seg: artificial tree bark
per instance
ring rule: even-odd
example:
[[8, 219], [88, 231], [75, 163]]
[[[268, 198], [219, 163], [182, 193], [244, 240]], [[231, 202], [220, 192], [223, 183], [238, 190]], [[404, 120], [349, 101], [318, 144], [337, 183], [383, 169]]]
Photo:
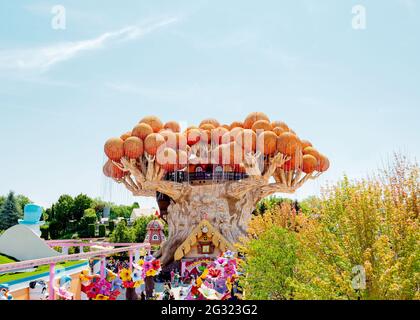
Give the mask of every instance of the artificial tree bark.
[[[147, 155], [137, 160], [123, 158], [120, 163], [114, 163], [128, 174], [116, 182], [123, 183], [135, 196], [156, 196], [157, 191], [167, 195], [172, 199], [168, 209], [167, 221], [169, 232], [168, 239], [162, 245], [158, 253], [160, 257], [162, 264], [166, 265], [172, 261], [176, 250], [190, 234], [190, 233], [203, 219], [207, 219], [227, 240], [233, 244], [246, 235], [247, 226], [258, 201], [274, 193], [292, 193], [309, 179], [313, 179], [320, 175], [304, 174], [299, 170], [291, 170], [286, 172], [282, 169], [284, 162], [288, 160], [287, 156], [279, 154], [266, 161], [260, 154], [247, 154], [243, 164], [249, 177], [243, 180], [199, 185], [193, 185], [187, 182], [180, 183], [162, 180], [165, 173], [152, 156]], [[271, 182], [273, 177], [275, 182]]]

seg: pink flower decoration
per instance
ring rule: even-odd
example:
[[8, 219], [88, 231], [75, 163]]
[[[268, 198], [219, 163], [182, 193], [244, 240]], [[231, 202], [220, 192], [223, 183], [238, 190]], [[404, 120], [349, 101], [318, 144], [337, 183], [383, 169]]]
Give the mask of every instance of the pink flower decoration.
[[146, 261], [143, 265], [143, 270], [146, 272], [152, 268], [153, 267], [151, 262]]

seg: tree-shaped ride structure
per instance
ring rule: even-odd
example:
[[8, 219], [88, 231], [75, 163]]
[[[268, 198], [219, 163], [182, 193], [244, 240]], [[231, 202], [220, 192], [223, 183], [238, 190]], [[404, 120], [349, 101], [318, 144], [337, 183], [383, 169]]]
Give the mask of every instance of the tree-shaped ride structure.
[[234, 122], [230, 125], [222, 125], [215, 119], [204, 119], [198, 127], [192, 126], [181, 133], [179, 124], [173, 120], [164, 124], [156, 117], [149, 116], [142, 119], [132, 130], [118, 138], [110, 138], [105, 145], [105, 152], [109, 159], [104, 166], [104, 174], [122, 184], [136, 196], [144, 196], [157, 197], [161, 216], [168, 224], [169, 234], [167, 241], [163, 243], [159, 252], [163, 264], [169, 264], [174, 258], [174, 252], [188, 237], [194, 228], [204, 219], [208, 220], [230, 244], [236, 243], [240, 237], [246, 235], [247, 225], [258, 201], [274, 193], [293, 193], [307, 181], [316, 178], [329, 168], [329, 159], [316, 150], [309, 141], [300, 139], [284, 122], [276, 121], [271, 122], [264, 113], [254, 112], [247, 116], [244, 122]]

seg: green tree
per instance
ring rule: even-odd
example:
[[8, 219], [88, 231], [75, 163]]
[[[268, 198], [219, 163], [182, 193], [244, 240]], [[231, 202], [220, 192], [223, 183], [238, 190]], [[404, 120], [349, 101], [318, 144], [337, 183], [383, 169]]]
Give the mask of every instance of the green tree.
[[263, 199], [257, 203], [255, 213], [258, 214], [263, 215], [266, 211], [278, 206], [279, 206], [283, 203], [288, 203], [292, 204], [294, 202], [290, 199], [273, 196]]
[[21, 217], [23, 217], [24, 207], [28, 204], [32, 203], [32, 201], [27, 197], [23, 195], [17, 195], [16, 197], [16, 201], [18, 205], [19, 211], [20, 218]]
[[110, 241], [116, 243], [129, 243], [133, 242], [133, 236], [131, 231], [127, 226], [126, 222], [124, 220], [120, 222], [119, 222], [115, 229], [110, 236]]
[[0, 229], [5, 230], [17, 224], [20, 215], [19, 214], [19, 207], [15, 196], [13, 191], [10, 191], [0, 210]]
[[272, 226], [259, 236], [259, 238], [251, 240], [248, 244], [246, 255], [246, 262], [243, 266], [244, 275], [240, 281], [245, 293], [247, 299], [264, 300], [279, 300], [290, 299], [293, 295], [293, 291], [292, 282], [294, 269], [297, 263], [296, 252], [298, 245], [294, 232], [283, 229], [276, 226]]
[[72, 216], [72, 212], [74, 207], [74, 201], [72, 197], [68, 195], [62, 195], [54, 206], [54, 220], [56, 221], [63, 232], [64, 234], [67, 230], [67, 228], [69, 220], [71, 220]]
[[91, 208], [92, 203], [92, 199], [87, 196], [88, 195], [82, 194], [80, 194], [74, 198], [74, 201], [72, 215], [72, 219], [74, 219], [78, 221], [84, 216], [85, 210]]
[[145, 237], [147, 232], [147, 224], [155, 218], [151, 216], [149, 217], [140, 217], [136, 219], [132, 228], [133, 236], [133, 241], [139, 243], [144, 242]]
[[88, 237], [89, 235], [89, 227], [87, 227], [91, 224], [95, 224], [97, 221], [97, 216], [95, 210], [91, 208], [85, 210], [83, 216], [80, 220], [78, 230], [79, 235], [82, 237]]

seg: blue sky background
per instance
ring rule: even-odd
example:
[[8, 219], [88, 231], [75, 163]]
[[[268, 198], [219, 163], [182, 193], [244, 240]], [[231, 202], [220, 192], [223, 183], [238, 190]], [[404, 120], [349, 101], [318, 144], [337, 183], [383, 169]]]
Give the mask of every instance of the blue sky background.
[[[419, 133], [420, 105], [420, 4], [418, 0], [361, 1], [305, 0], [283, 1], [88, 1], [67, 1], [2, 1], [0, 5], [0, 121], [1, 152], [0, 161], [0, 195], [12, 190], [26, 195], [40, 205], [48, 205], [64, 193], [75, 195], [81, 192], [120, 203], [133, 202], [128, 192], [102, 176], [103, 144], [108, 137], [116, 136], [130, 129], [145, 115], [156, 114], [165, 121], [174, 120], [194, 124], [207, 117], [215, 117], [226, 123], [243, 119], [250, 111], [263, 111], [274, 120], [284, 120], [303, 138], [309, 138], [319, 150], [331, 158], [332, 168], [318, 180], [307, 183], [294, 197], [301, 198], [318, 193], [326, 181], [335, 181], [345, 173], [352, 178], [365, 177], [390, 159], [395, 150], [416, 158], [420, 155]], [[51, 29], [51, 7], [61, 3], [66, 9], [66, 30]], [[352, 7], [357, 4], [365, 5], [367, 12], [367, 29], [352, 30]], [[143, 206], [152, 206], [154, 200], [141, 200]]]

